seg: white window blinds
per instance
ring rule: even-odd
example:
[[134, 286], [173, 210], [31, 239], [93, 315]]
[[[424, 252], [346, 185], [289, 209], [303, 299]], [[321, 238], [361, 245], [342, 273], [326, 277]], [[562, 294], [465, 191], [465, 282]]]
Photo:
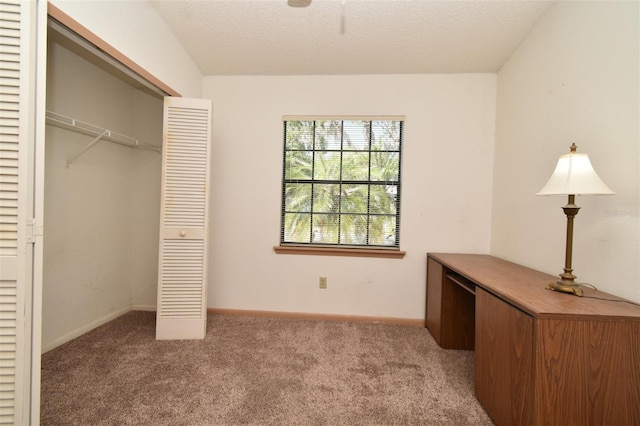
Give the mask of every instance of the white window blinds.
[[401, 158], [403, 117], [285, 117], [280, 245], [301, 245], [355, 247], [390, 249], [399, 249], [401, 179]]

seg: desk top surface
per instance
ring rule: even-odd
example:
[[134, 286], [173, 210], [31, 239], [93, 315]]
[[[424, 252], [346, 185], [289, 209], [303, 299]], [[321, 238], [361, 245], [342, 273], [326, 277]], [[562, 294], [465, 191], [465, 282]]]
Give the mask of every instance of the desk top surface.
[[535, 317], [566, 317], [566, 315], [589, 317], [624, 317], [633, 321], [640, 320], [640, 306], [619, 297], [610, 294], [584, 287], [584, 297], [579, 297], [569, 294], [545, 289], [546, 285], [557, 280], [557, 277], [492, 256], [479, 254], [435, 253], [428, 253], [428, 256], [452, 270], [472, 281], [477, 285]]

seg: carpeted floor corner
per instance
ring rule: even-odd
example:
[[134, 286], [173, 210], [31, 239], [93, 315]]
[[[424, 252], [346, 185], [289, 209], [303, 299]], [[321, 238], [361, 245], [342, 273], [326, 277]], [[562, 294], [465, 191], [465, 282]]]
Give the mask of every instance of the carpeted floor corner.
[[42, 356], [41, 425], [402, 425], [493, 425], [491, 420], [475, 398], [473, 388], [473, 352], [441, 349], [425, 328], [398, 325], [209, 315], [206, 339], [193, 341], [155, 341], [155, 313], [134, 311], [124, 315]]

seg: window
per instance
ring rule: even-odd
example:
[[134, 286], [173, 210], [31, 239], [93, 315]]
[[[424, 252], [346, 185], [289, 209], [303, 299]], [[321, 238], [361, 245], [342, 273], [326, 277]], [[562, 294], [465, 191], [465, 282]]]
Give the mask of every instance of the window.
[[280, 245], [332, 246], [362, 248], [399, 249], [401, 154], [403, 117], [366, 118], [312, 118], [284, 117], [284, 149]]

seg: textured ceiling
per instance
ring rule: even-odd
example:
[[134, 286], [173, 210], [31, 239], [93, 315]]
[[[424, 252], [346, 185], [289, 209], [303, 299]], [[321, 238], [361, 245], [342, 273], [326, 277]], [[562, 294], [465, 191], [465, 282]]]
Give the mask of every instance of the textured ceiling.
[[[285, 0], [152, 0], [152, 4], [198, 66], [203, 75], [300, 75], [329, 74], [388, 74], [496, 72], [554, 2], [525, 0], [486, 1], [382, 0], [312, 0], [308, 7], [290, 7]], [[288, 0], [295, 3], [303, 0]]]

